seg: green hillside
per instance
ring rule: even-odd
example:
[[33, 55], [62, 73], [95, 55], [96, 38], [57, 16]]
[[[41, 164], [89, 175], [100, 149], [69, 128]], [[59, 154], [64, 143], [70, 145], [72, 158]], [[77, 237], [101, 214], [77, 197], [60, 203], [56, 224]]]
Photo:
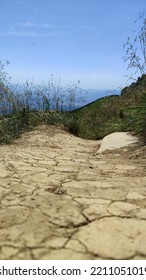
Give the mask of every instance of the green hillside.
[[120, 96], [115, 95], [101, 98], [71, 113], [76, 116], [77, 120], [76, 129], [76, 134], [81, 137], [89, 139], [99, 139], [110, 133], [118, 131], [129, 131], [137, 134], [146, 132], [146, 75], [142, 75], [142, 77], [138, 78], [137, 82], [131, 84], [130, 86], [123, 89]]
[[64, 128], [69, 130], [72, 133], [80, 137], [87, 139], [100, 139], [111, 133], [119, 131], [129, 131], [135, 134], [142, 135], [146, 142], [146, 75], [144, 75], [140, 78], [138, 78], [137, 82], [131, 84], [130, 86], [123, 89], [120, 96], [116, 95], [112, 95], [107, 97], [101, 98], [79, 109], [69, 112], [65, 112], [54, 110], [34, 111], [27, 107], [21, 108], [18, 107], [18, 112], [5, 116], [0, 115], [0, 143], [9, 143], [15, 138], [20, 136], [23, 132], [32, 130], [39, 125], [43, 124], [54, 125], [60, 125]]

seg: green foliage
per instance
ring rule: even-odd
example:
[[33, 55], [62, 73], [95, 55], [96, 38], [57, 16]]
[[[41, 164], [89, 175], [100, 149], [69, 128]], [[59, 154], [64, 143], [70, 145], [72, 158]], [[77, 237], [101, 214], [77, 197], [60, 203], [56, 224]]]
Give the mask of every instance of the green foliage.
[[[83, 92], [79, 85], [80, 85], [79, 81], [75, 84], [65, 87], [61, 87], [60, 81], [56, 81], [52, 74], [51, 77], [48, 81], [48, 84], [34, 85], [33, 82], [26, 81], [26, 83], [19, 85], [11, 85], [10, 87], [6, 86], [4, 82], [0, 82], [0, 114], [6, 116], [6, 115], [16, 113], [22, 111], [24, 108], [28, 110], [39, 110], [48, 111], [53, 110], [59, 112], [73, 110], [83, 102]], [[0, 71], [0, 74], [3, 70], [3, 67]], [[0, 76], [4, 76], [1, 73]]]
[[8, 143], [16, 137], [18, 137], [22, 132], [30, 130], [41, 124], [57, 125], [62, 126], [77, 136], [88, 139], [100, 139], [111, 133], [119, 131], [130, 131], [135, 134], [139, 134], [143, 135], [143, 140], [146, 141], [146, 75], [144, 75], [138, 79], [136, 83], [132, 83], [130, 87], [123, 88], [121, 96], [113, 95], [99, 99], [81, 108], [71, 112], [67, 111], [63, 112], [55, 110], [30, 110], [30, 108], [25, 106], [21, 111], [6, 117], [1, 116], [0, 125], [0, 142], [7, 142]]
[[57, 125], [62, 126], [67, 129], [72, 133], [80, 137], [88, 139], [101, 139], [106, 135], [118, 131], [130, 131], [134, 133], [143, 135], [144, 142], [146, 137], [146, 75], [142, 75], [142, 77], [138, 79], [136, 83], [132, 83], [131, 86], [124, 88], [121, 93], [121, 96], [113, 95], [99, 99], [79, 109], [75, 109], [81, 100], [81, 95], [80, 82], [67, 87], [64, 92], [59, 80], [57, 84], [52, 74], [47, 86], [43, 84], [42, 85], [36, 86], [32, 83], [27, 82], [20, 87], [18, 85], [13, 88], [8, 86], [7, 75], [4, 70], [4, 64], [0, 63], [0, 135], [0, 143], [9, 143], [25, 131], [28, 131], [41, 124]]
[[78, 124], [78, 128], [76, 134], [81, 137], [89, 139], [100, 139], [109, 134], [118, 131], [130, 131], [133, 133], [139, 134], [139, 133], [144, 135], [144, 133], [146, 130], [146, 75], [143, 75], [137, 82], [126, 88], [122, 90], [122, 95], [118, 96], [115, 95], [102, 98], [95, 101], [77, 110], [79, 120]]
[[10, 143], [13, 139], [18, 137], [22, 132], [27, 130], [28, 127], [26, 126], [24, 120], [23, 122], [23, 117], [19, 114], [17, 114], [10, 117], [5, 118], [0, 121], [0, 143]]
[[66, 118], [65, 118], [63, 123], [68, 130], [73, 134], [77, 136], [78, 136], [80, 121], [80, 120], [79, 116], [78, 111], [76, 111], [72, 114], [71, 112], [67, 114], [66, 113]]
[[77, 117], [70, 114], [67, 110], [75, 109], [77, 102], [81, 101], [81, 96], [82, 92], [79, 86], [80, 83], [74, 84], [65, 88], [65, 89], [61, 87], [60, 82], [55, 80], [53, 74], [47, 84], [48, 85], [34, 85], [33, 82], [26, 81], [26, 83], [22, 85], [17, 85], [9, 87], [9, 79], [5, 69], [8, 63], [2, 63], [0, 60], [0, 143], [9, 143], [15, 138], [19, 137], [19, 135], [25, 131], [31, 130], [36, 126], [41, 124], [45, 124], [62, 125], [70, 130], [75, 134], [77, 130]]

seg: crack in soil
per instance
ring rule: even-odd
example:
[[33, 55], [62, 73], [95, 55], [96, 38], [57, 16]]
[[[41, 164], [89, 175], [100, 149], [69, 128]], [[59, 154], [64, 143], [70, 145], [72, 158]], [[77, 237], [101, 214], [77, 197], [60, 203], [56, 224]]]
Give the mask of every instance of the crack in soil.
[[68, 132], [53, 126], [43, 126], [31, 132], [26, 133], [9, 145], [4, 145], [0, 146], [0, 187], [2, 191], [0, 199], [0, 259], [114, 259], [146, 259], [146, 205], [145, 201], [146, 195], [146, 177], [145, 173], [146, 167], [145, 147], [135, 146], [126, 150], [122, 149], [114, 151], [107, 151], [99, 155], [95, 155], [99, 145], [99, 141], [84, 140], [69, 134]]

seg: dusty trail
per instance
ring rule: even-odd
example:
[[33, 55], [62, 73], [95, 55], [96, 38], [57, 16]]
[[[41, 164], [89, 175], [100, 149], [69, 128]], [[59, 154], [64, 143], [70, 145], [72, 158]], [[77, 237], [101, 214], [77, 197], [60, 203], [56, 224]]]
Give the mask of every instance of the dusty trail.
[[146, 158], [138, 149], [134, 152], [123, 149], [95, 156], [99, 142], [80, 139], [59, 128], [43, 126], [32, 132], [27, 133], [10, 145], [4, 145], [0, 146], [0, 259], [146, 259]]

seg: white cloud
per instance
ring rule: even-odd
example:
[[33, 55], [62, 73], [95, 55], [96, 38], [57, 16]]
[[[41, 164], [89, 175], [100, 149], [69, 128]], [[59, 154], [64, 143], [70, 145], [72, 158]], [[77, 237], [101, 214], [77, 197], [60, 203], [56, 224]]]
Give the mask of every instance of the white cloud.
[[[40, 23], [30, 22], [26, 22], [22, 23], [20, 22], [18, 23], [10, 24], [6, 26], [2, 25], [0, 25], [0, 36], [34, 36], [39, 36], [44, 37], [62, 35], [67, 34], [69, 27], [70, 26], [64, 25], [60, 26], [48, 24], [49, 23]], [[65, 33], [64, 31], [65, 29]]]
[[10, 24], [6, 26], [2, 25], [0, 25], [0, 36], [34, 36], [39, 36], [43, 37], [54, 36], [67, 35], [69, 36], [77, 34], [79, 32], [87, 31], [89, 32], [95, 28], [93, 26], [89, 26], [83, 25], [78, 26], [60, 25], [54, 25], [47, 23], [26, 22], [19, 22], [17, 23]]
[[46, 29], [57, 29], [55, 30], [63, 29], [67, 29], [70, 27], [67, 25], [54, 25], [46, 23], [42, 23], [28, 22], [23, 22], [25, 23], [20, 22], [18, 23], [8, 25], [12, 28], [20, 28], [18, 27], [22, 28], [20, 27], [25, 28], [34, 28], [38, 29], [36, 28], [41, 29], [39, 28]]
[[24, 22], [26, 23], [21, 23], [11, 24], [11, 27], [17, 27], [32, 28], [30, 27], [37, 28], [51, 28], [51, 25], [49, 24], [40, 23], [39, 25], [39, 23], [29, 22]]
[[4, 32], [0, 32], [0, 36], [10, 36], [23, 37], [27, 36], [29, 37], [33, 37], [37, 36], [46, 37], [53, 36], [54, 34], [50, 32], [43, 33], [37, 32], [19, 32], [8, 31]]

